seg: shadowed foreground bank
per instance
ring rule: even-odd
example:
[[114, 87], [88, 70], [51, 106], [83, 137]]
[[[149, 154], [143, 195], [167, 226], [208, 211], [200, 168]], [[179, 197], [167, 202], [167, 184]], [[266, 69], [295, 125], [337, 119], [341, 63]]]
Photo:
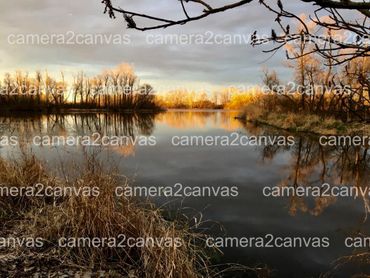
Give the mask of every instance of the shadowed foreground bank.
[[[211, 272], [208, 252], [199, 247], [204, 239], [204, 235], [195, 232], [193, 228], [179, 220], [168, 220], [163, 216], [163, 212], [150, 204], [136, 201], [125, 197], [118, 197], [114, 194], [116, 186], [122, 186], [118, 177], [110, 173], [104, 173], [94, 159], [89, 160], [76, 178], [56, 178], [48, 173], [41, 162], [32, 156], [26, 155], [17, 161], [0, 160], [0, 182], [4, 193], [6, 187], [15, 189], [33, 187], [40, 183], [46, 186], [42, 188], [37, 187], [37, 197], [24, 193], [17, 197], [0, 195], [0, 219], [3, 227], [0, 236], [7, 244], [12, 244], [11, 248], [0, 248], [0, 277], [31, 277], [36, 274], [46, 278], [50, 275], [66, 275], [72, 278], [76, 273], [89, 271], [102, 274], [106, 277], [195, 277], [209, 277], [215, 274]], [[146, 238], [165, 239], [163, 244], [159, 244], [129, 247], [125, 246], [115, 247], [107, 245], [101, 248], [88, 247], [74, 248], [60, 248], [60, 242], [68, 245], [68, 238], [119, 238], [119, 244], [123, 241], [123, 235], [127, 238]], [[76, 188], [86, 192], [90, 190], [99, 192], [99, 196], [84, 196], [76, 194], [60, 197], [45, 197], [47, 186], [54, 189]], [[19, 241], [10, 243], [11, 238]], [[23, 244], [19, 240], [23, 240]]]

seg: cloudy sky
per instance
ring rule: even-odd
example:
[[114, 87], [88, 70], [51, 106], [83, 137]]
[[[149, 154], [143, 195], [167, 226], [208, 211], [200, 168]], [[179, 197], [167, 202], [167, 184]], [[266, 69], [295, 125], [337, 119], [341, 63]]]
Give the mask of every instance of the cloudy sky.
[[[69, 76], [79, 70], [84, 70], [90, 75], [96, 74], [104, 69], [111, 68], [121, 63], [129, 63], [133, 65], [142, 82], [149, 82], [159, 90], [184, 87], [210, 90], [223, 86], [236, 86], [257, 84], [261, 82], [261, 70], [265, 66], [278, 71], [283, 79], [288, 79], [292, 74], [284, 62], [285, 53], [281, 52], [270, 58], [271, 55], [262, 53], [262, 48], [252, 48], [248, 42], [239, 42], [240, 38], [248, 40], [252, 31], [269, 32], [274, 21], [273, 15], [260, 6], [257, 1], [249, 5], [186, 25], [161, 30], [144, 32], [126, 29], [124, 22], [120, 16], [113, 20], [103, 13], [103, 6], [100, 0], [17, 0], [7, 1], [1, 0], [0, 5], [0, 74], [22, 69], [32, 72], [37, 69], [47, 70], [55, 75], [62, 70]], [[149, 12], [155, 15], [176, 18], [181, 16], [181, 7], [178, 0], [144, 0], [140, 1], [116, 0], [117, 6], [139, 12]], [[286, 8], [300, 13], [310, 6], [297, 1], [285, 1]], [[43, 35], [52, 41], [44, 44], [38, 42], [22, 44], [22, 38], [30, 34], [39, 38]], [[87, 38], [99, 34], [115, 40], [96, 44], [91, 43]], [[166, 38], [177, 39], [181, 35], [187, 35], [188, 40], [185, 44], [161, 43]], [[220, 44], [214, 40], [216, 35], [220, 38], [236, 38], [235, 42]], [[208, 44], [192, 41], [192, 34], [207, 40]], [[229, 1], [213, 0], [213, 3], [226, 3]], [[196, 14], [197, 8], [193, 7], [191, 13]], [[66, 40], [61, 43], [61, 35]]]

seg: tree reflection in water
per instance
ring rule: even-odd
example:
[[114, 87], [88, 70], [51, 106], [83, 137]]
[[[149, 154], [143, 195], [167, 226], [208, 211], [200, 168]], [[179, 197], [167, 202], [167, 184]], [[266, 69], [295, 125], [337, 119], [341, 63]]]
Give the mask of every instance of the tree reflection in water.
[[[317, 186], [327, 183], [333, 186], [344, 186], [361, 188], [365, 190], [370, 188], [370, 161], [369, 146], [323, 146], [319, 141], [319, 136], [294, 133], [295, 143], [292, 147], [273, 145], [266, 146], [261, 149], [262, 161], [266, 163], [277, 157], [278, 154], [289, 152], [290, 156], [289, 166], [285, 169], [286, 173], [278, 186], [280, 187]], [[308, 197], [290, 196], [288, 206], [290, 215], [295, 216], [300, 212], [318, 216], [323, 213], [325, 209], [337, 202], [339, 197], [330, 196], [312, 197]], [[370, 254], [368, 246], [365, 248], [356, 248], [350, 255], [338, 258], [333, 264], [332, 269], [321, 277], [334, 277], [345, 270], [351, 272], [351, 266], [356, 265], [366, 273], [370, 265]], [[363, 204], [363, 213], [360, 217], [358, 226], [352, 228], [345, 236], [365, 238], [369, 236], [368, 214], [370, 213], [369, 193], [364, 195], [360, 194], [355, 201], [360, 199]], [[251, 133], [255, 135], [276, 136], [284, 134], [288, 136], [293, 134], [279, 130], [256, 126], [247, 122], [244, 127]], [[352, 274], [356, 277], [369, 277], [364, 274]], [[313, 198], [313, 206], [309, 206]]]

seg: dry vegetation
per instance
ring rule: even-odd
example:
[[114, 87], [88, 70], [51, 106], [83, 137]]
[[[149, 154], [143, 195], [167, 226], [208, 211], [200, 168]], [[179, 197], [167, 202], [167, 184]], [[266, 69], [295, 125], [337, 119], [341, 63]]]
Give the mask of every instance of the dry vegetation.
[[[169, 220], [164, 217], [162, 211], [147, 203], [140, 203], [129, 198], [119, 198], [115, 196], [114, 190], [121, 182], [111, 173], [104, 173], [97, 167], [83, 170], [83, 174], [72, 180], [67, 180], [53, 177], [45, 169], [44, 165], [34, 157], [26, 155], [19, 162], [0, 160], [1, 171], [0, 176], [0, 183], [4, 186], [28, 186], [40, 182], [52, 186], [73, 186], [77, 187], [86, 186], [93, 187], [97, 185], [100, 189], [100, 197], [92, 197], [72, 196], [60, 198], [15, 197], [0, 197], [1, 212], [0, 217], [3, 227], [0, 236], [5, 238], [10, 236], [42, 238], [45, 244], [41, 249], [20, 247], [15, 249], [0, 249], [0, 276], [13, 277], [30, 277], [36, 273], [69, 273], [73, 271], [104, 271], [110, 277], [130, 275], [130, 277], [209, 277], [215, 275], [211, 271], [208, 252], [201, 246], [205, 235], [198, 233], [189, 225], [178, 220]], [[179, 247], [150, 246], [130, 248], [56, 248], [59, 237], [116, 237], [122, 233], [129, 237], [151, 237], [180, 238], [183, 244]]]
[[342, 67], [336, 66], [324, 67], [322, 60], [312, 55], [300, 57], [300, 54], [306, 46], [303, 41], [300, 49], [292, 47], [289, 51], [298, 56], [294, 64], [289, 65], [295, 70], [295, 80], [289, 84], [282, 83], [275, 72], [265, 71], [264, 82], [265, 94], [260, 94], [245, 107], [245, 117], [249, 120], [259, 122], [294, 131], [306, 131], [321, 134], [370, 134], [370, 95], [369, 84], [370, 60], [365, 57], [352, 60]]
[[[254, 122], [268, 125], [294, 132], [306, 132], [324, 135], [331, 135], [354, 134], [370, 135], [370, 125], [356, 122], [350, 123], [345, 123], [332, 117], [324, 118], [312, 114], [282, 113], [273, 113], [258, 114], [254, 114], [247, 118]], [[246, 114], [249, 115], [250, 111], [247, 111]]]

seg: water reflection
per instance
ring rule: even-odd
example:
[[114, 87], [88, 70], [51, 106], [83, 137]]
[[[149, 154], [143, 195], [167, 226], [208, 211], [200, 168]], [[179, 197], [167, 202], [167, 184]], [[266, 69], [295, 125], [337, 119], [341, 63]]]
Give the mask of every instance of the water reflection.
[[216, 113], [212, 110], [171, 110], [161, 114], [156, 117], [156, 122], [160, 123], [172, 128], [181, 129], [207, 128], [213, 128], [215, 127], [229, 131], [233, 131], [236, 129], [240, 128], [240, 123], [234, 119], [241, 112], [237, 111], [229, 111], [226, 113]]
[[[288, 152], [290, 156], [289, 166], [284, 169], [284, 176], [278, 185], [282, 187], [315, 186], [327, 183], [334, 186], [353, 186], [365, 189], [370, 186], [370, 161], [369, 146], [324, 146], [319, 143], [319, 137], [299, 134], [294, 134], [295, 140], [294, 146], [278, 146], [276, 144], [262, 147], [261, 152], [262, 158], [265, 163], [273, 159], [280, 153]], [[314, 206], [310, 209], [304, 197], [292, 196], [289, 201], [289, 213], [294, 216], [299, 212], [307, 212], [318, 217], [328, 207], [336, 201], [336, 197], [319, 197], [314, 199]], [[246, 129], [249, 133], [268, 136], [280, 135], [285, 132], [266, 128], [254, 127], [251, 125], [245, 125]], [[369, 196], [357, 196], [364, 201], [364, 221], [366, 221], [367, 215], [370, 211], [369, 202]]]
[[[172, 185], [179, 182], [189, 186], [216, 185], [237, 185], [240, 189], [239, 197], [235, 199], [199, 198], [183, 200], [179, 203], [204, 211], [204, 217], [221, 222], [230, 235], [238, 236], [255, 235], [259, 236], [268, 232], [286, 235], [327, 235], [337, 239], [329, 250], [261, 250], [235, 249], [225, 250], [225, 261], [245, 263], [265, 262], [278, 270], [277, 277], [299, 277], [303, 270], [310, 278], [328, 270], [333, 260], [352, 251], [343, 247], [342, 239], [346, 235], [368, 234], [369, 226], [367, 215], [370, 211], [368, 196], [358, 198], [314, 197], [265, 198], [261, 193], [264, 185], [276, 185], [281, 187], [294, 186], [311, 186], [326, 183], [337, 186], [369, 187], [370, 157], [368, 150], [369, 146], [356, 147], [352, 146], [321, 146], [317, 137], [299, 134], [292, 134], [265, 127], [242, 123], [234, 119], [238, 112], [207, 111], [188, 111], [180, 110], [157, 114], [116, 114], [94, 113], [54, 115], [34, 117], [0, 117], [0, 130], [3, 135], [17, 135], [29, 145], [34, 135], [90, 135], [95, 132], [110, 136], [156, 136], [157, 144], [154, 149], [131, 145], [110, 148], [105, 150], [101, 159], [107, 159], [106, 153], [124, 160], [118, 167], [122, 174], [132, 177], [133, 183], [143, 185]], [[171, 146], [169, 137], [180, 134], [197, 135], [227, 135], [235, 131], [246, 135], [285, 136], [293, 135], [296, 143], [292, 146], [271, 145], [256, 147], [252, 146], [197, 148], [187, 147], [179, 148]], [[49, 161], [51, 168], [58, 159], [68, 163], [69, 159], [77, 160], [83, 156], [78, 147], [65, 149], [59, 148], [43, 148], [35, 149], [36, 153]], [[3, 147], [1, 153], [13, 152], [15, 148]], [[54, 151], [62, 152], [63, 155], [55, 156]], [[170, 200], [155, 200], [166, 204]], [[64, 155], [71, 151], [71, 156]]]
[[[357, 238], [369, 238], [369, 228], [368, 215], [370, 211], [369, 200], [370, 176], [370, 157], [368, 145], [356, 146], [351, 145], [327, 146], [320, 145], [319, 136], [310, 136], [306, 134], [294, 134], [295, 138], [295, 144], [291, 147], [287, 146], [283, 147], [275, 145], [263, 146], [261, 150], [262, 162], [268, 163], [275, 159], [280, 153], [289, 153], [290, 157], [288, 165], [284, 169], [280, 182], [278, 184], [279, 187], [291, 187], [296, 188], [300, 186], [308, 187], [319, 186], [326, 184], [331, 187], [354, 187], [357, 189], [362, 189], [365, 194], [361, 194], [361, 190], [357, 190], [360, 194], [354, 197], [342, 196], [338, 197], [332, 196], [307, 197], [291, 196], [288, 199], [288, 211], [291, 216], [297, 216], [301, 213], [308, 213], [313, 216], [317, 217], [321, 215], [328, 209], [333, 206], [338, 202], [338, 198], [348, 198], [355, 202], [361, 201], [363, 207], [362, 214], [355, 217], [359, 219], [358, 224], [344, 230], [340, 233], [346, 237]], [[370, 259], [369, 245], [362, 248], [357, 248], [345, 255], [339, 256], [333, 261], [331, 269], [322, 274], [322, 277], [351, 277], [359, 275], [362, 277], [360, 273], [369, 273], [370, 269], [369, 261]], [[285, 132], [263, 127], [263, 128], [249, 124], [245, 124], [245, 128], [249, 133], [254, 134], [271, 136]], [[340, 219], [342, 215], [336, 215], [335, 218]], [[350, 205], [346, 210], [352, 209]], [[333, 222], [338, 220], [331, 219]]]

